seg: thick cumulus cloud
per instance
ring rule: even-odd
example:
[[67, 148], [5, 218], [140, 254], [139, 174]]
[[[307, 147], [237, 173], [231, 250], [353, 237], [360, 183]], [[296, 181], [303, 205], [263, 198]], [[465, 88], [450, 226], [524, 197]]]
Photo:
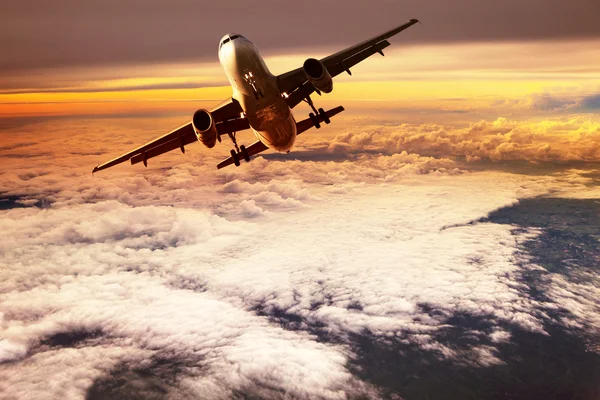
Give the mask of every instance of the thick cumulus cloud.
[[[581, 219], [593, 214], [598, 193], [594, 172], [578, 170], [532, 176], [495, 172], [470, 172], [451, 149], [458, 145], [438, 131], [417, 141], [389, 131], [390, 142], [383, 139], [386, 126], [372, 132], [343, 133], [330, 144], [315, 139], [303, 141], [304, 149], [288, 156], [266, 155], [236, 169], [214, 171], [215, 158], [202, 149], [186, 151], [187, 163], [169, 155], [150, 163], [148, 170], [115, 169], [91, 178], [88, 167], [107, 156], [90, 151], [90, 143], [100, 145], [100, 136], [112, 136], [111, 128], [84, 137], [56, 138], [42, 135], [31, 143], [8, 142], [2, 152], [0, 229], [5, 233], [0, 239], [0, 390], [6, 398], [229, 398], [236, 397], [341, 399], [345, 398], [418, 397], [411, 389], [416, 375], [436, 398], [435, 388], [447, 387], [422, 372], [430, 368], [443, 376], [467, 376], [484, 385], [483, 375], [506, 372], [510, 376], [522, 367], [510, 353], [532, 341], [550, 352], [550, 361], [560, 356], [551, 338], [581, 340], [567, 351], [596, 366], [594, 341], [600, 329], [598, 277], [586, 263], [594, 256], [599, 234], [593, 228], [558, 234], [544, 230], [542, 212], [539, 225], [527, 217], [541, 195], [586, 198], [586, 208], [577, 205]], [[580, 235], [582, 240], [567, 248], [570, 271], [546, 270], [547, 259], [527, 248], [553, 240], [572, 241], [572, 235]], [[513, 122], [503, 121], [470, 130], [494, 137], [508, 135]], [[584, 382], [590, 381], [590, 370], [583, 361], [570, 365]], [[588, 392], [568, 381], [570, 394]], [[113, 153], [127, 142], [101, 149]], [[557, 221], [556, 230], [572, 225]], [[403, 126], [398, 131], [427, 128]], [[114, 142], [132, 140], [115, 135]]]
[[[289, 155], [269, 154], [257, 158], [243, 168], [215, 171], [215, 164], [220, 160], [217, 151], [221, 150], [223, 158], [227, 153], [221, 149], [211, 152], [197, 145], [190, 146], [185, 155], [173, 153], [151, 160], [148, 169], [137, 166], [133, 167], [139, 174], [132, 176], [132, 167], [127, 166], [91, 177], [90, 168], [114, 154], [149, 139], [144, 125], [123, 127], [114, 122], [94, 121], [70, 122], [54, 121], [50, 123], [30, 125], [27, 129], [36, 133], [24, 134], [21, 127], [5, 130], [6, 143], [1, 150], [3, 167], [0, 171], [0, 190], [4, 197], [14, 197], [21, 206], [28, 202], [66, 206], [105, 200], [114, 200], [131, 205], [159, 205], [175, 204], [208, 208], [220, 213], [262, 214], [258, 208], [266, 207], [292, 210], [300, 208], [315, 200], [306, 187], [310, 184], [329, 185], [332, 190], [342, 190], [349, 185], [401, 180], [405, 177], [428, 173], [461, 174], [460, 166], [453, 160], [405, 153], [368, 155], [358, 160], [349, 159], [344, 155], [322, 150], [308, 142], [307, 152], [300, 149]], [[72, 136], [62, 136], [61, 131], [82, 132]], [[152, 120], [148, 124], [154, 131], [156, 122]], [[128, 135], [123, 134], [123, 129], [127, 129]]]
[[470, 161], [488, 160], [497, 161], [515, 160], [539, 162], [568, 161], [600, 162], [600, 123], [590, 117], [571, 117], [547, 119], [540, 122], [514, 121], [501, 117], [493, 121], [482, 121], [472, 124], [468, 127], [445, 126], [432, 124], [391, 126], [387, 127], [376, 126], [350, 130], [335, 137], [331, 142], [323, 144], [322, 148], [331, 153], [349, 154], [370, 151], [377, 153], [390, 154], [405, 152], [440, 157], [453, 158], [460, 157]]
[[600, 109], [600, 95], [596, 94], [598, 91], [596, 87], [595, 93], [582, 95], [547, 92], [545, 93], [539, 93], [531, 95], [529, 99], [520, 102], [534, 110], [549, 111], [567, 113], [579, 112], [580, 113], [592, 113], [597, 114]]

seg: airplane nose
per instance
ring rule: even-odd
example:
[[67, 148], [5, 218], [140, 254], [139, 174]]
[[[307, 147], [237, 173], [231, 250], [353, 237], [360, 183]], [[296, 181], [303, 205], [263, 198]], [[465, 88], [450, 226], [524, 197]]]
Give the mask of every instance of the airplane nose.
[[245, 49], [245, 46], [238, 41], [231, 41], [224, 44], [221, 48], [220, 54], [221, 58], [228, 60], [230, 63], [237, 64], [237, 60], [241, 59]]
[[231, 53], [235, 59], [239, 59], [244, 56], [247, 51], [248, 46], [244, 43], [241, 41], [238, 40], [230, 42]]

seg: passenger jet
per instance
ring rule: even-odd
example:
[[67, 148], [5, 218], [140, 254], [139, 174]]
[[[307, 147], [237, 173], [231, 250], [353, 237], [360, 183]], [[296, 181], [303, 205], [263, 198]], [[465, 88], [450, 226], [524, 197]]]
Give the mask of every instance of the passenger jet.
[[[360, 62], [377, 53], [383, 56], [383, 49], [390, 45], [387, 39], [420, 22], [413, 18], [406, 23], [378, 36], [345, 49], [320, 60], [312, 58], [306, 60], [301, 67], [278, 76], [272, 75], [255, 45], [241, 34], [227, 34], [220, 40], [218, 54], [219, 60], [233, 89], [232, 97], [211, 110], [199, 109], [194, 113], [191, 121], [167, 134], [151, 141], [110, 161], [96, 166], [93, 172], [102, 170], [128, 160], [133, 164], [142, 162], [146, 167], [149, 159], [178, 148], [185, 154], [185, 145], [198, 141], [212, 149], [217, 141], [221, 142], [221, 136], [226, 135], [231, 139], [234, 147], [230, 152], [230, 156], [217, 165], [218, 169], [232, 164], [239, 166], [241, 160], [250, 161], [251, 157], [268, 149], [273, 149], [280, 152], [289, 152], [294, 146], [296, 136], [313, 127], [320, 128], [322, 122], [329, 124], [331, 118], [344, 110], [342, 105], [327, 111], [316, 108], [310, 96], [314, 93], [330, 93], [333, 89], [333, 77], [345, 72], [351, 75], [351, 68]], [[291, 110], [304, 100], [312, 109], [308, 119], [296, 122]], [[236, 132], [251, 128], [258, 140], [247, 147], [237, 143]]]

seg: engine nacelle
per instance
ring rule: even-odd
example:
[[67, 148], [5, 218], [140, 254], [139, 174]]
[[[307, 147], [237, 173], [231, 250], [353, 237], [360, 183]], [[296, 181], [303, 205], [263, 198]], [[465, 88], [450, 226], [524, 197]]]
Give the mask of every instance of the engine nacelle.
[[306, 76], [313, 86], [318, 90], [325, 93], [330, 93], [333, 89], [333, 81], [331, 76], [322, 62], [318, 60], [313, 58], [309, 58], [304, 62], [303, 67]]
[[215, 146], [218, 135], [218, 132], [213, 118], [211, 114], [208, 110], [202, 109], [198, 109], [194, 114], [192, 120], [193, 127], [197, 136], [198, 140], [203, 143], [206, 147], [211, 148]]

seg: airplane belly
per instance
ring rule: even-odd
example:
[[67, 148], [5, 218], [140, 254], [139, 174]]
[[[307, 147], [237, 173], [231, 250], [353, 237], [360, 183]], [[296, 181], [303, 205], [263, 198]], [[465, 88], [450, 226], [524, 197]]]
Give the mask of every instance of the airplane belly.
[[270, 148], [283, 152], [289, 151], [294, 144], [296, 135], [296, 123], [285, 99], [280, 95], [276, 77], [270, 73], [254, 45], [241, 42], [234, 42], [236, 46], [230, 46], [219, 55], [226, 67], [226, 71], [233, 88], [233, 98], [239, 102], [242, 108], [250, 126], [260, 141]]
[[280, 152], [287, 152], [292, 149], [296, 138], [296, 122], [293, 116], [290, 112], [287, 118], [272, 124], [265, 129], [261, 130], [253, 129], [259, 140], [269, 147]]

